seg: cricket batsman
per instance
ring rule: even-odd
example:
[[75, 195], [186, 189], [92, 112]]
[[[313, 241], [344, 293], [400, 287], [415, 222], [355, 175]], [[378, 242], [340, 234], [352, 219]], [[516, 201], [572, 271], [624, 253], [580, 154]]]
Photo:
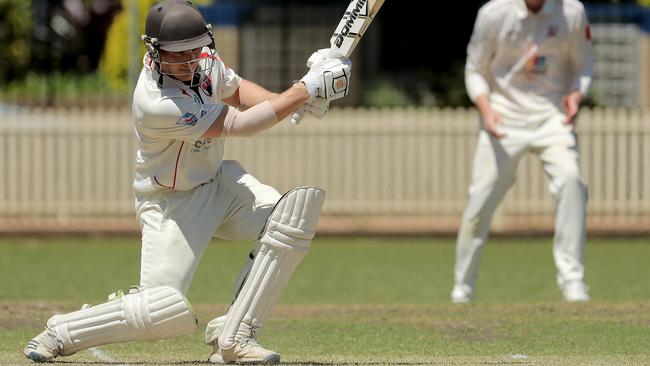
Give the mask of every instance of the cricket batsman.
[[311, 70], [298, 82], [280, 94], [273, 93], [239, 76], [224, 64], [216, 52], [211, 28], [192, 1], [166, 0], [152, 7], [146, 18], [144, 45], [147, 51], [133, 97], [134, 130], [138, 145], [134, 186], [136, 197], [136, 212], [142, 235], [140, 283], [125, 294], [117, 293], [104, 303], [50, 318], [44, 331], [29, 342], [24, 350], [25, 357], [37, 362], [49, 361], [58, 356], [67, 356], [93, 346], [137, 340], [156, 340], [192, 333], [199, 323], [186, 295], [198, 264], [212, 237], [230, 240], [258, 240], [235, 285], [235, 298], [226, 315], [212, 320], [206, 329], [205, 342], [214, 348], [208, 361], [218, 363], [278, 364], [281, 356], [259, 344], [256, 339], [297, 266], [309, 250], [325, 197], [324, 191], [315, 187], [299, 187], [281, 195], [273, 188], [260, 182], [235, 161], [222, 159], [226, 137], [251, 136], [272, 127], [307, 103], [307, 111], [319, 116], [324, 116], [329, 101], [340, 98], [348, 93], [351, 64], [348, 58], [328, 56], [321, 52], [310, 59]]
[[453, 303], [465, 303], [473, 300], [478, 273], [481, 250], [487, 239], [494, 211], [515, 179], [517, 166], [522, 156], [530, 152], [537, 156], [550, 181], [549, 187], [556, 200], [555, 234], [553, 248], [553, 255], [557, 269], [557, 283], [566, 301], [589, 301], [588, 289], [584, 282], [583, 252], [585, 243], [587, 190], [580, 178], [578, 142], [574, 130], [574, 122], [581, 103], [589, 89], [594, 61], [589, 24], [582, 4], [576, 0], [491, 0], [479, 10], [467, 51], [465, 81], [468, 94], [480, 112], [481, 129], [474, 158], [473, 175], [469, 191], [469, 201], [463, 215], [457, 239], [455, 270], [455, 283], [451, 296]]

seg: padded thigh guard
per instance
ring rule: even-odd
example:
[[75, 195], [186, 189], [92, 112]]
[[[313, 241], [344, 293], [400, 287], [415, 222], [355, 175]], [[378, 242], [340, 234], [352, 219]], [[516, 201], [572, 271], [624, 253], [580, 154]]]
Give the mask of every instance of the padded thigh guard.
[[47, 326], [56, 332], [63, 344], [62, 355], [70, 355], [80, 350], [99, 345], [137, 340], [154, 340], [172, 337], [190, 333], [196, 329], [198, 321], [189, 303], [179, 290], [163, 286], [144, 289], [137, 292], [128, 294], [98, 305], [89, 307], [63, 315], [56, 315], [48, 320]]
[[242, 322], [249, 327], [257, 328], [262, 327], [270, 312], [273, 308], [297, 266], [308, 252], [312, 240], [315, 235], [316, 228], [325, 197], [325, 191], [315, 187], [300, 187], [290, 191], [280, 198], [272, 212], [263, 231], [258, 243], [258, 251], [250, 271], [237, 297], [229, 310], [219, 341], [221, 348], [231, 348], [236, 341], [236, 336]]

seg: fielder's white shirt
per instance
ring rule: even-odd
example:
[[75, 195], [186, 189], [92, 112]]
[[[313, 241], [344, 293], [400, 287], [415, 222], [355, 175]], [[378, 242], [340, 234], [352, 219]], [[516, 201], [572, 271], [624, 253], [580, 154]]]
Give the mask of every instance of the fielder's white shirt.
[[528, 10], [523, 0], [491, 0], [479, 10], [467, 52], [465, 71], [466, 88], [472, 101], [482, 94], [488, 94], [492, 108], [504, 116], [505, 122], [519, 121], [523, 123], [544, 119], [555, 113], [562, 113], [562, 97], [571, 91], [578, 90], [585, 96], [590, 86], [594, 60], [589, 26], [583, 5], [578, 0], [546, 0], [542, 9], [535, 14]]
[[227, 68], [217, 55], [211, 56], [205, 47], [200, 64], [204, 71], [210, 58], [215, 62], [210, 73], [206, 72], [205, 76], [196, 91], [176, 79], [158, 73], [147, 53], [144, 58], [144, 65], [134, 92], [133, 107], [134, 124], [138, 146], [134, 187], [136, 192], [147, 192], [161, 189], [188, 190], [214, 179], [223, 161], [224, 137], [200, 139], [216, 119], [224, 107], [222, 100], [234, 94], [242, 79], [231, 69]]

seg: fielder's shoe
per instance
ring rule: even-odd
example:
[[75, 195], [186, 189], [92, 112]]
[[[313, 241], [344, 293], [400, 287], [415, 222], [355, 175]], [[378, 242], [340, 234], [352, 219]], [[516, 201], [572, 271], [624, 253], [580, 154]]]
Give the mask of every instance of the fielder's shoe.
[[459, 304], [463, 304], [470, 303], [473, 299], [473, 291], [469, 286], [465, 285], [458, 285], [458, 284], [454, 286], [451, 295], [451, 299], [452, 303]]
[[562, 291], [564, 298], [567, 302], [586, 302], [590, 300], [588, 293], [589, 288], [581, 281], [572, 281], [563, 285]]
[[35, 362], [46, 362], [58, 356], [63, 348], [63, 345], [54, 331], [46, 327], [46, 330], [28, 342], [28, 343], [23, 352], [26, 357]]

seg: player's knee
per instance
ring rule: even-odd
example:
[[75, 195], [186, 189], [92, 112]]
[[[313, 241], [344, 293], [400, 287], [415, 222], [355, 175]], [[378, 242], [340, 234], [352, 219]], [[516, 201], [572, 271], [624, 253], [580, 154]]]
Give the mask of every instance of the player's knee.
[[284, 250], [302, 252], [306, 253], [315, 234], [318, 221], [325, 196], [324, 190], [314, 187], [300, 187], [290, 191], [279, 200], [269, 218], [263, 236], [264, 242], [278, 250]]
[[557, 174], [552, 180], [550, 186], [551, 191], [555, 196], [566, 195], [584, 197], [586, 198], [587, 192], [586, 184], [580, 178], [579, 172], [575, 171], [567, 171]]
[[567, 171], [559, 174], [556, 180], [556, 184], [559, 190], [567, 189], [583, 189], [585, 186], [580, 177], [578, 172], [572, 171]]

